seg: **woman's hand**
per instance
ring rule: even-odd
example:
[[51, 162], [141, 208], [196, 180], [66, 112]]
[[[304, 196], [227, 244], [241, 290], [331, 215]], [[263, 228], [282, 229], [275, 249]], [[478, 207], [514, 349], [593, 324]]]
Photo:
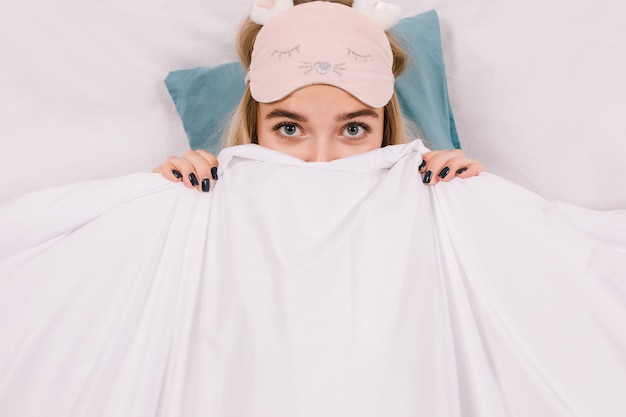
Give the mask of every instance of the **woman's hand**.
[[180, 157], [171, 156], [167, 158], [165, 162], [153, 169], [153, 172], [159, 173], [171, 181], [176, 182], [182, 182], [189, 188], [195, 188], [200, 191], [207, 192], [211, 189], [211, 180], [217, 180], [218, 176], [217, 171], [218, 161], [215, 156], [204, 150], [188, 150]]
[[486, 171], [483, 165], [477, 160], [469, 158], [460, 150], [456, 149], [452, 150], [445, 150], [431, 151], [422, 155], [423, 161], [418, 170], [423, 174], [423, 183], [431, 185], [441, 181], [446, 182], [456, 178], [466, 178], [475, 176], [482, 172]]

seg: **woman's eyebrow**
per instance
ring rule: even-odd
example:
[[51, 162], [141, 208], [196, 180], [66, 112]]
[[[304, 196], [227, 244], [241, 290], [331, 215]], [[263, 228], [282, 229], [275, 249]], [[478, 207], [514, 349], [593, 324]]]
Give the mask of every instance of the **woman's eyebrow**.
[[267, 120], [275, 118], [288, 118], [297, 121], [303, 122], [307, 122], [307, 119], [303, 115], [285, 110], [280, 109], [276, 109], [266, 114], [265, 119]]
[[369, 116], [377, 118], [379, 117], [378, 112], [377, 114], [374, 110], [368, 109], [363, 109], [358, 111], [342, 114], [337, 117], [337, 121], [344, 121], [364, 116]]

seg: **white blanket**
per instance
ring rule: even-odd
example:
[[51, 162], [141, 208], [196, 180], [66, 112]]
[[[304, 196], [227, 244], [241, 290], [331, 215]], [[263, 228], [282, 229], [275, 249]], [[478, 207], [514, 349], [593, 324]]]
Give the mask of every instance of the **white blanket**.
[[423, 185], [417, 170], [423, 149], [418, 141], [327, 163], [306, 163], [254, 145], [226, 149], [220, 156], [220, 178], [211, 193], [200, 193], [166, 181], [155, 174], [141, 174], [41, 191], [0, 205], [0, 416], [109, 416], [392, 417], [626, 416], [626, 217], [623, 212], [603, 213], [549, 202], [490, 173], [431, 187]]

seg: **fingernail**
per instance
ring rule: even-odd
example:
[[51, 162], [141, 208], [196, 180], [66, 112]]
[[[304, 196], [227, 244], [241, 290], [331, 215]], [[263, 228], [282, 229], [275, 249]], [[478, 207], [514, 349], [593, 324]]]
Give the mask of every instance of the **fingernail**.
[[424, 160], [423, 159], [420, 165], [419, 164], [418, 170], [422, 171], [421, 170], [426, 166], [426, 161]]
[[218, 180], [218, 178], [217, 167], [212, 167], [211, 170], [211, 175], [213, 179], [214, 180]]
[[423, 179], [423, 183], [427, 184], [430, 183], [432, 177], [432, 173], [429, 169], [424, 175]]
[[199, 183], [195, 174], [194, 173], [190, 173], [192, 174], [189, 174], [189, 179], [191, 183], [192, 186], [197, 186]]
[[182, 177], [182, 175], [178, 170], [174, 169], [173, 168], [172, 173], [177, 179], [183, 178]]
[[208, 178], [204, 178], [202, 182], [202, 191], [204, 192], [208, 192], [210, 189], [210, 183]]
[[468, 168], [467, 167], [464, 167], [460, 168], [460, 169], [456, 171], [456, 175], [459, 175], [466, 171], [467, 171]]
[[450, 168], [446, 166], [446, 167], [443, 168], [438, 175], [438, 177], [443, 179], [444, 178], [447, 176], [450, 171]]

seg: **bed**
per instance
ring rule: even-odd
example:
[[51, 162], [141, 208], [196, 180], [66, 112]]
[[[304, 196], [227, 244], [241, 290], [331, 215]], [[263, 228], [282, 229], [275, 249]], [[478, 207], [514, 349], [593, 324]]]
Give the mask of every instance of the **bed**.
[[[232, 53], [234, 32], [249, 6], [246, 2], [41, 2], [30, 0], [0, 10], [2, 74], [0, 247], [0, 414], [15, 416], [347, 416], [620, 416], [625, 415], [626, 287], [626, 207], [621, 112], [626, 103], [622, 29], [619, 5], [517, 3], [398, 1], [405, 16], [392, 30], [411, 54], [407, 71], [395, 81], [401, 107], [431, 148], [462, 148], [496, 173], [426, 187], [416, 169], [426, 149], [420, 140], [315, 164], [253, 144], [221, 149], [218, 132], [242, 88], [243, 74]], [[191, 147], [220, 153], [219, 179], [209, 194], [190, 190], [149, 171], [169, 154], [179, 154]]]
[[[50, 186], [149, 171], [169, 154], [181, 154], [190, 144], [164, 80], [171, 71], [226, 64], [237, 60], [232, 48], [235, 30], [249, 8], [248, 0], [226, 2], [213, 0], [76, 2], [67, 0], [27, 1], [0, 5], [0, 130], [0, 201]], [[626, 85], [623, 75], [626, 68], [626, 29], [620, 19], [626, 7], [617, 1], [587, 2], [496, 1], [482, 0], [473, 2], [396, 0], [406, 17], [435, 9], [439, 18], [448, 95], [462, 149], [494, 172], [545, 197], [596, 209], [608, 210], [626, 207], [626, 177], [624, 173]]]

